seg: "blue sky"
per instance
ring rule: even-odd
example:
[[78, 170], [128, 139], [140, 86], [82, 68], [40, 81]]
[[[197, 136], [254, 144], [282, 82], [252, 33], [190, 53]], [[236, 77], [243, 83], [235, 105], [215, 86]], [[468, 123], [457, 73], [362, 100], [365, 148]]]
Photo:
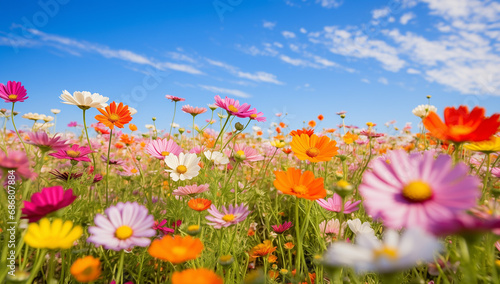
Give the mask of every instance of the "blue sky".
[[[61, 109], [58, 119], [58, 130], [70, 121], [81, 121], [80, 109], [59, 103], [62, 90], [96, 92], [118, 102], [123, 101], [139, 110], [132, 121], [143, 130], [155, 115], [159, 126], [166, 129], [171, 121], [173, 106], [164, 96], [170, 94], [186, 98], [186, 104], [200, 107], [213, 102], [213, 95], [229, 96], [251, 104], [273, 121], [277, 112], [288, 113], [287, 123], [296, 128], [320, 114], [326, 116], [320, 127], [334, 127], [340, 121], [335, 112], [346, 110], [348, 124], [364, 125], [368, 120], [377, 123], [382, 131], [384, 122], [395, 120], [401, 129], [406, 122], [412, 122], [415, 129], [419, 120], [410, 113], [413, 108], [427, 102], [425, 95], [432, 95], [432, 102], [442, 114], [443, 107], [464, 104], [486, 106], [489, 114], [500, 110], [500, 3], [495, 1], [461, 0], [392, 0], [388, 1], [290, 0], [145, 1], [127, 3], [123, 1], [20, 0], [1, 2], [2, 16], [0, 20], [0, 81], [5, 83], [9, 80], [22, 81], [28, 91], [29, 100], [15, 105], [18, 111], [50, 114], [51, 107]], [[188, 128], [191, 122], [191, 115], [179, 113], [175, 121]], [[98, 112], [92, 109], [89, 113], [90, 122]], [[19, 124], [29, 124], [24, 119], [18, 118]], [[207, 112], [198, 121], [210, 118]]]

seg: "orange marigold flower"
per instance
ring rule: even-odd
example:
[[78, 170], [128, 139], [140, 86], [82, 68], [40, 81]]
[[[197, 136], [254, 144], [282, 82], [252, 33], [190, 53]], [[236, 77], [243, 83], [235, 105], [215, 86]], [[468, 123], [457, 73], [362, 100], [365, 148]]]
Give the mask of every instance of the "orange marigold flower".
[[294, 244], [292, 242], [288, 242], [284, 244], [284, 248], [288, 250], [290, 250], [294, 248]]
[[135, 138], [132, 136], [126, 135], [128, 134], [124, 134], [120, 136], [120, 142], [124, 143], [125, 145], [129, 146], [135, 142]]
[[200, 239], [194, 238], [190, 236], [183, 237], [178, 235], [172, 237], [168, 235], [159, 240], [158, 239], [154, 240], [148, 249], [148, 253], [152, 256], [163, 260], [171, 262], [173, 264], [179, 264], [189, 260], [196, 259], [202, 251], [204, 246]]
[[326, 196], [326, 191], [324, 187], [323, 178], [315, 178], [313, 173], [310, 171], [306, 171], [302, 174], [300, 169], [290, 168], [285, 172], [283, 171], [275, 171], [274, 173], [276, 177], [274, 184], [275, 188], [279, 190], [285, 194], [294, 195], [300, 198], [303, 198], [311, 200], [315, 200]]
[[309, 136], [313, 135], [314, 133], [314, 129], [307, 129], [303, 128], [303, 129], [294, 130], [289, 133], [290, 136], [300, 136], [301, 134], [305, 134]]
[[278, 247], [273, 247], [272, 244], [270, 240], [265, 240], [264, 242], [255, 246], [250, 253], [250, 257], [251, 256], [255, 258], [262, 257], [272, 253], [272, 252], [276, 251], [276, 248]]
[[320, 122], [321, 121], [325, 118], [324, 117], [321, 113], [320, 116], [319, 114], [317, 118]]
[[70, 272], [77, 281], [84, 283], [91, 282], [97, 280], [101, 274], [101, 265], [100, 260], [91, 256], [86, 256], [78, 259], [72, 264], [70, 268]]
[[314, 128], [316, 126], [316, 122], [313, 120], [312, 120], [308, 122], [309, 127]]
[[467, 106], [461, 106], [457, 109], [453, 107], [445, 107], [444, 116], [444, 123], [435, 112], [430, 112], [427, 117], [423, 120], [423, 124], [430, 132], [433, 136], [441, 140], [450, 141], [457, 143], [469, 141], [475, 141], [473, 142], [489, 140], [491, 136], [497, 132], [500, 126], [500, 114], [495, 114], [490, 117], [485, 117], [485, 109], [481, 107], [475, 107], [470, 113]]
[[200, 212], [206, 210], [210, 207], [212, 203], [210, 200], [202, 198], [196, 198], [198, 199], [193, 199], [189, 200], [188, 205], [191, 209], [195, 210]]
[[137, 131], [138, 129], [136, 125], [131, 123], [130, 125], [129, 123], [129, 128], [133, 133], [133, 131]]
[[223, 284], [223, 279], [218, 275], [212, 271], [208, 269], [204, 268], [199, 268], [197, 269], [187, 269], [180, 272], [177, 271], [172, 274], [172, 284], [188, 284], [192, 283], [203, 284]]
[[326, 136], [322, 136], [320, 137], [314, 134], [309, 137], [309, 136], [305, 134], [301, 134], [300, 136], [294, 136], [290, 145], [294, 153], [298, 159], [303, 160], [308, 160], [311, 162], [315, 162], [330, 161], [333, 156], [337, 155], [338, 147], [336, 147], [336, 141], [331, 139]]
[[114, 125], [119, 128], [123, 128], [125, 124], [129, 123], [132, 119], [130, 112], [127, 105], [123, 105], [123, 103], [119, 103], [118, 107], [114, 101], [104, 109], [97, 109], [103, 115], [96, 115], [95, 118], [96, 119], [111, 129], [114, 129]]
[[277, 257], [276, 255], [270, 254], [268, 257], [268, 262], [271, 263], [275, 263], [277, 261]]

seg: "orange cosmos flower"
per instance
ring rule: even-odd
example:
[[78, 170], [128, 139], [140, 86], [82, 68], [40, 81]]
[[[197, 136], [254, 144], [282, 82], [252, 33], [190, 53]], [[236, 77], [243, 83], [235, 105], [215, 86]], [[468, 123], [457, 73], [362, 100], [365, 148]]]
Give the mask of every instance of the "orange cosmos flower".
[[189, 284], [193, 283], [202, 284], [223, 284], [223, 279], [211, 270], [204, 268], [200, 268], [196, 269], [187, 269], [180, 272], [177, 271], [173, 273], [172, 278], [172, 284]]
[[336, 129], [330, 128], [328, 129], [326, 129], [325, 132], [328, 133], [333, 133], [337, 130]]
[[430, 112], [427, 117], [422, 121], [424, 125], [434, 137], [444, 141], [451, 141], [457, 143], [469, 141], [475, 142], [489, 140], [491, 136], [497, 132], [500, 126], [500, 114], [495, 114], [490, 117], [485, 117], [485, 109], [481, 107], [475, 107], [470, 113], [467, 106], [461, 106], [457, 109], [453, 107], [447, 107], [444, 112], [444, 123], [435, 112]]
[[116, 143], [115, 146], [117, 149], [121, 149], [125, 146], [121, 143]]
[[123, 128], [125, 124], [129, 123], [132, 119], [128, 106], [122, 104], [121, 102], [117, 107], [114, 101], [104, 109], [97, 109], [103, 115], [96, 115], [95, 118], [96, 119], [111, 129], [114, 129], [114, 125], [119, 128]]
[[193, 199], [189, 200], [188, 205], [191, 209], [195, 210], [200, 212], [206, 210], [210, 207], [212, 203], [210, 200], [202, 198], [196, 198], [198, 199]]
[[306, 135], [310, 136], [314, 134], [314, 129], [307, 129], [303, 128], [303, 129], [294, 130], [289, 133], [289, 135], [293, 137], [294, 136], [300, 136], [302, 134], [308, 134]]
[[281, 129], [278, 127], [277, 126], [276, 131], [278, 134], [281, 133]]
[[85, 256], [87, 257], [80, 258], [75, 261], [70, 268], [70, 272], [75, 278], [79, 282], [85, 283], [94, 281], [98, 279], [101, 274], [100, 260], [91, 256]]
[[130, 125], [129, 123], [129, 128], [133, 133], [133, 131], [137, 131], [138, 129], [136, 125], [131, 123]]
[[129, 146], [135, 142], [135, 138], [132, 136], [126, 135], [128, 134], [124, 134], [120, 136], [120, 142], [124, 143], [125, 145]]
[[279, 125], [281, 128], [285, 128], [286, 126], [287, 125], [283, 122], [280, 122]]
[[284, 248], [288, 250], [290, 250], [294, 248], [294, 244], [292, 242], [288, 242], [284, 244]]
[[277, 247], [273, 247], [271, 241], [269, 240], [265, 240], [264, 242], [255, 246], [250, 253], [250, 256], [254, 258], [256, 258], [268, 255], [275, 251]]
[[168, 235], [159, 240], [158, 239], [154, 240], [148, 249], [148, 253], [152, 256], [163, 260], [168, 261], [175, 265], [175, 264], [179, 264], [189, 260], [196, 259], [202, 251], [204, 246], [200, 239], [194, 238], [190, 236], [183, 237], [176, 234], [173, 238]]
[[319, 137], [314, 134], [309, 137], [307, 134], [302, 134], [299, 136], [294, 136], [292, 141], [290, 144], [292, 150], [298, 159], [303, 160], [308, 160], [311, 162], [315, 162], [330, 161], [333, 156], [337, 155], [338, 146], [336, 148], [336, 141], [332, 140], [326, 136]]
[[321, 121], [325, 118], [324, 117], [321, 113], [320, 116], [319, 114], [317, 118], [320, 122]]
[[308, 122], [309, 127], [314, 128], [316, 126], [316, 122], [313, 120], [312, 120]]
[[291, 153], [293, 151], [289, 148], [283, 148], [282, 150], [286, 155], [287, 153], [287, 155]]
[[348, 145], [353, 143], [354, 141], [358, 140], [359, 136], [350, 132], [348, 132], [342, 137], [344, 142]]
[[294, 195], [300, 198], [303, 198], [311, 200], [315, 200], [326, 196], [326, 191], [324, 187], [323, 178], [315, 178], [313, 173], [310, 171], [306, 171], [302, 174], [300, 169], [290, 168], [285, 172], [283, 171], [275, 171], [274, 173], [276, 177], [274, 184], [275, 188], [279, 190], [285, 194]]
[[256, 133], [257, 136], [259, 136], [263, 135], [263, 132], [260, 130], [259, 129]]

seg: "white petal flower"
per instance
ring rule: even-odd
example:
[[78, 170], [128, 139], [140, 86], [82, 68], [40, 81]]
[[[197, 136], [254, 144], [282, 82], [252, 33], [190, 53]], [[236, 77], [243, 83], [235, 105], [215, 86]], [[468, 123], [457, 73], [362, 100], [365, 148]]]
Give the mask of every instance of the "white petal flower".
[[361, 234], [369, 234], [374, 235], [375, 233], [373, 229], [371, 227], [369, 222], [367, 222], [361, 223], [360, 219], [355, 219], [353, 220], [348, 220], [347, 223], [352, 232], [356, 235]]
[[81, 92], [77, 91], [72, 95], [68, 91], [64, 90], [60, 97], [63, 101], [64, 104], [75, 105], [82, 109], [95, 108], [104, 108], [109, 104], [105, 103], [110, 99], [107, 97], [105, 97], [97, 93], [92, 94], [86, 91]]
[[192, 153], [187, 154], [181, 153], [178, 156], [171, 154], [165, 157], [165, 163], [170, 169], [165, 170], [170, 173], [170, 175], [174, 181], [183, 180], [188, 180], [193, 178], [197, 176], [201, 168], [197, 163], [201, 160], [196, 154]]
[[204, 154], [206, 157], [208, 159], [214, 162], [214, 164], [219, 165], [225, 165], [229, 163], [229, 159], [222, 153], [218, 151], [205, 151]]
[[130, 114], [131, 116], [137, 113], [137, 110], [136, 109], [129, 106], [128, 107], [128, 108], [130, 112]]
[[431, 112], [437, 112], [437, 108], [435, 106], [429, 105], [420, 105], [413, 109], [412, 112], [413, 114], [423, 119], [424, 118]]
[[361, 234], [357, 236], [357, 241], [355, 245], [343, 242], [336, 242], [328, 249], [324, 256], [324, 264], [330, 266], [342, 266], [353, 267], [358, 273], [371, 271], [378, 272], [390, 272], [404, 270], [416, 266], [418, 261], [433, 261], [436, 253], [443, 248], [439, 240], [418, 228], [410, 228], [404, 232], [401, 236], [394, 230], [390, 230], [386, 231], [383, 242], [375, 238], [370, 234]]
[[51, 109], [51, 112], [54, 114], [59, 114], [61, 111], [62, 110], [56, 109]]

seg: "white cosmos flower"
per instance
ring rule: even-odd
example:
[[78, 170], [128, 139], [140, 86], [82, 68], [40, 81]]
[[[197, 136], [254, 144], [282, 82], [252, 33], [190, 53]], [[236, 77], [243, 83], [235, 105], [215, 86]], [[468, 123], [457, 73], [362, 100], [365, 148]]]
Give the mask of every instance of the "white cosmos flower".
[[61, 111], [62, 110], [56, 109], [51, 109], [51, 112], [54, 114], [59, 114]]
[[138, 111], [136, 109], [129, 106], [128, 109], [130, 111], [130, 115], [133, 115], [137, 113]]
[[110, 99], [107, 97], [105, 97], [97, 93], [92, 94], [86, 91], [79, 92], [79, 91], [74, 92], [72, 96], [68, 91], [64, 90], [60, 97], [63, 101], [64, 104], [75, 105], [82, 109], [97, 108], [104, 108], [109, 104], [105, 103]]
[[183, 180], [187, 180], [191, 179], [199, 174], [200, 167], [198, 164], [201, 158], [197, 157], [197, 155], [193, 153], [183, 154], [185, 153], [180, 153], [178, 156], [171, 154], [165, 157], [165, 164], [171, 169], [165, 170], [170, 173], [170, 175], [174, 181]]
[[42, 120], [46, 121], [44, 122], [49, 122], [55, 119], [53, 118], [55, 117], [49, 116], [47, 116], [43, 115]]
[[429, 105], [420, 105], [413, 109], [412, 112], [413, 114], [423, 119], [424, 118], [431, 112], [437, 112], [437, 108], [435, 106]]
[[219, 165], [225, 165], [229, 163], [229, 159], [222, 153], [218, 151], [205, 151], [204, 154], [207, 158], [208, 159], [214, 162], [214, 164]]
[[42, 120], [44, 116], [43, 114], [41, 115], [37, 113], [30, 113], [32, 112], [24, 114], [23, 113], [22, 118], [24, 118], [30, 120]]
[[154, 125], [150, 124], [146, 124], [145, 127], [147, 129], [154, 129]]
[[400, 237], [396, 230], [388, 230], [384, 235], [384, 240], [380, 241], [370, 234], [361, 234], [357, 236], [356, 244], [352, 244], [343, 242], [337, 242], [330, 246], [324, 256], [324, 264], [328, 266], [340, 266], [353, 267], [358, 273], [371, 271], [378, 272], [391, 272], [409, 269], [417, 265], [419, 261], [432, 262], [436, 253], [442, 249], [442, 245], [437, 239], [418, 228], [410, 228], [404, 232]]
[[179, 128], [180, 126], [180, 125], [176, 123], [172, 123], [169, 125], [173, 128]]
[[360, 219], [355, 219], [353, 220], [348, 220], [347, 223], [352, 232], [356, 235], [361, 234], [370, 234], [374, 236], [375, 234], [374, 230], [371, 227], [369, 222], [367, 222], [361, 223]]

